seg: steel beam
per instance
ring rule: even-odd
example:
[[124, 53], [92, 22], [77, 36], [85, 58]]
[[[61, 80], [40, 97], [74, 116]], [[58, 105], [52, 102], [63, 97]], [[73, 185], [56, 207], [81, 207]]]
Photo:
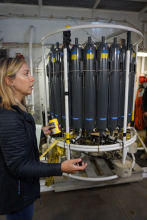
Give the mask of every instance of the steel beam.
[[92, 9], [95, 10], [93, 9], [97, 9], [96, 8], [100, 2], [102, 0], [96, 0], [96, 1]]
[[147, 6], [141, 10], [138, 14], [138, 18], [140, 19], [147, 10]]

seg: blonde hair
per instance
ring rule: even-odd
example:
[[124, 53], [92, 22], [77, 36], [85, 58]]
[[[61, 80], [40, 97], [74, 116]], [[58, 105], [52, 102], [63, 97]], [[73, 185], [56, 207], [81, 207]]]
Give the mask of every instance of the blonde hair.
[[11, 106], [11, 104], [13, 105], [17, 105], [24, 111], [26, 111], [26, 107], [27, 109], [25, 102], [25, 97], [20, 104], [19, 100], [18, 100], [15, 95], [12, 87], [6, 84], [5, 79], [7, 77], [12, 78], [10, 79], [15, 79], [15, 77], [17, 73], [25, 61], [17, 58], [4, 58], [0, 60], [0, 100], [0, 106], [1, 108], [5, 107], [4, 108], [9, 110], [13, 110]]

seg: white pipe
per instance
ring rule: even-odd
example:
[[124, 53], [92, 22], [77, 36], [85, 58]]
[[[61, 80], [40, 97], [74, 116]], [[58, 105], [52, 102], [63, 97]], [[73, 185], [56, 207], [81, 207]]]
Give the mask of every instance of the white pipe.
[[147, 154], [147, 148], [145, 144], [144, 143], [135, 129], [135, 128], [132, 127], [132, 128], [140, 141], [142, 145], [146, 152]]
[[115, 147], [111, 148], [101, 149], [102, 148], [92, 149], [84, 149], [78, 148], [70, 147], [71, 150], [77, 151], [81, 151], [84, 152], [82, 151], [87, 152], [94, 152], [98, 153], [99, 152], [109, 151], [113, 151], [122, 149], [122, 146], [118, 147], [114, 148]]
[[[122, 145], [118, 144], [108, 145], [94, 146], [96, 145], [92, 146], [78, 145], [74, 144], [70, 144], [70, 149], [72, 150], [79, 151], [92, 152], [96, 152], [111, 151], [115, 150], [122, 149]], [[136, 138], [136, 133], [132, 138], [128, 140], [124, 143], [124, 148], [125, 146], [127, 151], [127, 147], [131, 145], [131, 144], [135, 142]], [[69, 149], [69, 144], [67, 144], [61, 141], [59, 141], [58, 144], [58, 146], [66, 149]], [[56, 140], [52, 138], [51, 141], [52, 142], [53, 142]]]
[[[72, 144], [69, 146], [76, 148], [82, 149], [82, 150], [86, 149], [87, 151], [91, 149], [95, 149], [96, 150], [101, 149], [105, 149], [103, 150], [107, 149], [121, 147], [122, 149], [122, 145], [118, 143], [119, 144], [104, 145], [95, 146], [95, 145], [93, 146], [89, 145], [91, 146], [83, 145]], [[133, 138], [130, 139], [126, 141], [125, 147], [126, 146], [127, 146], [134, 142], [136, 139], [136, 135], [134, 135]], [[59, 145], [63, 147], [62, 145], [66, 146], [67, 148], [68, 146], [68, 144], [64, 144], [64, 142], [60, 141], [59, 140], [58, 145]], [[51, 142], [53, 142], [56, 140], [54, 139], [53, 138]]]
[[46, 83], [46, 75], [45, 60], [45, 49], [43, 45], [42, 46], [42, 54], [43, 68], [43, 72], [44, 86], [44, 92], [45, 106], [45, 125], [48, 125], [47, 108], [47, 95], [46, 90], [47, 92]]
[[134, 167], [135, 163], [135, 157], [133, 153], [131, 153], [133, 161], [132, 164], [132, 169]]
[[147, 53], [145, 52], [138, 52], [137, 55], [137, 57], [147, 57]]
[[138, 147], [137, 150], [144, 150], [144, 148], [142, 147]]
[[142, 59], [141, 66], [141, 75], [144, 75], [145, 62], [145, 57], [140, 58]]
[[120, 176], [115, 175], [107, 177], [99, 177], [95, 178], [85, 177], [81, 177], [69, 174], [63, 173], [63, 175], [74, 179], [86, 181], [97, 182], [95, 181], [99, 182], [97, 181], [103, 181], [112, 180], [117, 178]]
[[[33, 56], [32, 51], [32, 47], [33, 33], [33, 26], [30, 27], [29, 43], [29, 58], [30, 72], [33, 77], [33, 71], [32, 56]], [[34, 112], [34, 90], [33, 88], [31, 96], [31, 101], [32, 109]]]
[[[66, 138], [69, 138], [69, 109], [68, 94], [68, 73], [67, 58], [68, 60], [67, 52], [67, 48], [64, 48], [64, 80], [65, 96], [65, 114], [66, 120], [65, 118], [66, 124]], [[70, 160], [70, 149], [67, 149], [67, 159]]]
[[[123, 134], [126, 134], [127, 127], [127, 123], [128, 107], [128, 99], [129, 83], [129, 75], [130, 59], [130, 50], [127, 50], [126, 53], [126, 67], [125, 82], [125, 97], [124, 112], [124, 119], [123, 130]], [[127, 153], [125, 146], [123, 150], [122, 163], [125, 164], [126, 157]], [[123, 141], [125, 144], [126, 140], [126, 136], [123, 137]]]
[[145, 48], [144, 48], [147, 52], [147, 21], [145, 24], [145, 35], [146, 33], [145, 40]]
[[[81, 145], [71, 144], [71, 146], [79, 148], [90, 149], [99, 149], [97, 148], [101, 149], [99, 148], [103, 149], [108, 148], [119, 147], [122, 145], [119, 143], [115, 144], [107, 145], [98, 145], [100, 146], [92, 145], [94, 146], [90, 145], [90, 146], [85, 145]], [[136, 133], [133, 137], [125, 142], [124, 145], [127, 146], [132, 143], [136, 140]], [[64, 143], [60, 141], [59, 143]], [[52, 140], [52, 141], [53, 142], [55, 139]]]
[[145, 22], [143, 22], [143, 32], [144, 36], [143, 45], [143, 50], [147, 50], [147, 44], [146, 46], [147, 40], [146, 42], [147, 35], [147, 31], [146, 26], [147, 28], [147, 23]]
[[125, 30], [137, 33], [138, 35], [139, 33], [140, 38], [138, 42], [134, 43], [136, 44], [140, 44], [138, 43], [142, 42], [143, 38], [143, 34], [139, 31], [136, 29], [129, 27], [120, 25], [108, 24], [92, 24], [88, 25], [81, 25], [65, 28], [60, 29], [52, 32], [46, 35], [42, 38], [42, 45], [46, 38], [47, 38], [53, 35], [64, 31], [68, 31], [81, 29], [96, 28], [107, 28], [118, 29]]
[[147, 147], [146, 146], [140, 137], [138, 133], [137, 134], [138, 138], [140, 141], [143, 147], [147, 154]]

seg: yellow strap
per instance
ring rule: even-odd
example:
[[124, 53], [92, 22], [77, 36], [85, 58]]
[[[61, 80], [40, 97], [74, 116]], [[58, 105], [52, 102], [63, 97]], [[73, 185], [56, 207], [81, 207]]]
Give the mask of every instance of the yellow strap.
[[[56, 146], [59, 141], [67, 139], [64, 137], [56, 140], [51, 144], [49, 146], [45, 151], [40, 157], [39, 159], [40, 159], [44, 156], [45, 156], [47, 152], [48, 152], [55, 146]], [[70, 135], [69, 138], [73, 138], [77, 135]]]
[[56, 140], [50, 145], [49, 146], [45, 151], [40, 157], [40, 160], [45, 154], [46, 156], [46, 153], [52, 149], [60, 140]]

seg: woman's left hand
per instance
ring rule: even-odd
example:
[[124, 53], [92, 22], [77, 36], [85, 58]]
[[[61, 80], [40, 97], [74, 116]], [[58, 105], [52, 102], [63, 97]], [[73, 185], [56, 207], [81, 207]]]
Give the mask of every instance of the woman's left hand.
[[46, 126], [42, 128], [42, 129], [44, 133], [44, 135], [50, 134], [51, 133], [51, 129], [54, 128], [54, 125], [49, 126], [49, 125]]

